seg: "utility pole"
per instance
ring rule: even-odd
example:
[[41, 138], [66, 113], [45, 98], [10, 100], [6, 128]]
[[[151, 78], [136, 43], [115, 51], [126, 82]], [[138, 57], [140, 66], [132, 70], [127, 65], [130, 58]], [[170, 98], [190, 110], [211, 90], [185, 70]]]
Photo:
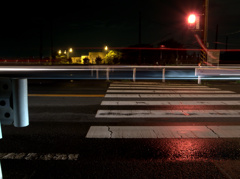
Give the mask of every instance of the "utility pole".
[[[207, 37], [208, 39], [208, 22], [209, 6], [209, 0], [203, 0], [203, 15], [202, 19], [203, 23], [202, 24], [203, 29], [202, 36], [202, 41], [206, 49], [208, 48]], [[203, 47], [200, 53], [200, 63], [206, 63], [207, 61], [207, 53]]]
[[50, 23], [50, 43], [51, 47], [50, 50], [50, 62], [51, 66], [54, 59], [54, 48], [53, 44], [54, 46], [53, 41], [53, 21], [51, 16]]
[[[141, 40], [142, 42], [141, 37], [141, 27], [142, 29], [141, 24], [142, 17], [141, 16], [141, 12], [139, 12], [139, 45], [137, 46], [141, 47], [141, 42], [142, 44]], [[141, 50], [139, 50], [138, 61], [139, 66], [141, 63], [142, 53], [141, 55]]]
[[207, 43], [208, 35], [208, 23], [209, 9], [209, 0], [204, 0], [204, 25], [203, 38], [203, 42], [206, 47], [207, 49], [208, 47], [208, 41]]
[[142, 29], [141, 24], [141, 12], [139, 12], [139, 44], [140, 46], [142, 42], [141, 41], [141, 27]]
[[40, 22], [40, 41], [39, 54], [40, 62], [42, 60], [43, 54], [43, 33], [42, 35], [43, 31], [42, 33], [43, 29], [42, 31], [42, 25]]
[[219, 48], [218, 47], [218, 27], [219, 29], [218, 25], [218, 23], [216, 27], [216, 32], [215, 45], [215, 49]]

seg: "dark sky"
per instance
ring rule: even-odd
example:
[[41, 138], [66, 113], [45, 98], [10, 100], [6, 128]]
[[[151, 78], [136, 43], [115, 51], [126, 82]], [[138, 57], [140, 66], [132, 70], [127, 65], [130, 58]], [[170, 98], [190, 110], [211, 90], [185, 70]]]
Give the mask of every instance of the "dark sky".
[[[42, 40], [44, 56], [50, 55], [51, 30], [53, 33], [54, 50], [62, 49], [63, 50], [68, 48], [79, 49], [82, 47], [102, 47], [106, 45], [113, 47], [125, 47], [138, 44], [138, 35], [139, 11], [142, 15], [142, 43], [156, 46], [161, 41], [171, 38], [175, 39], [187, 46], [194, 44], [193, 34], [186, 29], [186, 17], [189, 12], [194, 11], [201, 11], [202, 7], [202, 0], [119, 0], [89, 1], [59, 2], [56, 5], [51, 2], [36, 1], [29, 3], [20, 2], [12, 4], [10, 3], [1, 5], [3, 9], [0, 13], [1, 26], [0, 33], [0, 38], [1, 42], [0, 49], [0, 57], [10, 58], [34, 56], [39, 57], [40, 37], [42, 33]], [[240, 0], [210, 0], [209, 29], [209, 39], [210, 47], [214, 47], [216, 25], [219, 24], [219, 42], [225, 43], [226, 34], [240, 31]], [[229, 35], [229, 48], [240, 48], [240, 33]], [[75, 50], [77, 56], [82, 50]], [[219, 48], [225, 48], [225, 44], [219, 46]]]

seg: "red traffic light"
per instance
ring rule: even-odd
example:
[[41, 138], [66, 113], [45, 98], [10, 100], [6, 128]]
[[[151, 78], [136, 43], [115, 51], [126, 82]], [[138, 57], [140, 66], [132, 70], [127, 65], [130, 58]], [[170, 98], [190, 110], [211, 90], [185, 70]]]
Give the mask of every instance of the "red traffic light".
[[200, 19], [199, 15], [191, 14], [189, 15], [187, 21], [188, 19], [188, 28], [192, 30], [199, 30], [200, 28]]
[[196, 15], [192, 14], [188, 16], [188, 22], [189, 24], [193, 24], [196, 23]]

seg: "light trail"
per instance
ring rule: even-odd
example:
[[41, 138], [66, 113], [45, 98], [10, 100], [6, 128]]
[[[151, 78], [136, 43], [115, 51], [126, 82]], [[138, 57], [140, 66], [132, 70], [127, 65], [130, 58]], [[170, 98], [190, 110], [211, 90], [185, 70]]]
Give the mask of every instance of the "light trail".
[[[108, 50], [161, 50], [165, 51], [163, 50], [170, 51], [200, 51], [203, 49], [195, 48], [175, 48], [159, 47], [108, 47]], [[207, 50], [214, 51], [219, 51], [219, 50], [223, 52], [240, 52], [240, 49], [216, 49], [218, 50], [214, 49], [209, 49]], [[77, 47], [74, 49], [85, 50], [83, 49], [88, 50], [89, 48], [89, 50], [93, 49], [94, 50], [98, 50], [98, 49], [102, 50], [104, 48], [100, 47]]]
[[[16, 78], [41, 79], [90, 79], [105, 80], [103, 79], [112, 80], [132, 80], [134, 71], [136, 73], [134, 77], [137, 80], [153, 80], [160, 79], [173, 80], [197, 80], [200, 75], [201, 79], [212, 80], [240, 80], [240, 66], [237, 65], [233, 66], [220, 66], [216, 67], [210, 66], [149, 66], [139, 66], [135, 65], [131, 66], [123, 65], [94, 65], [92, 66], [4, 66], [0, 67], [0, 73], [1, 77]], [[189, 70], [187, 72], [183, 70]]]

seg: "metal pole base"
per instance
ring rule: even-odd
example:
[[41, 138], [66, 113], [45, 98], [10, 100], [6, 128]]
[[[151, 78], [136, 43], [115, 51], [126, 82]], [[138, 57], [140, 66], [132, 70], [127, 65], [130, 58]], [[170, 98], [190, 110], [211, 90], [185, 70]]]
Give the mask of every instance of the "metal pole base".
[[27, 79], [14, 79], [12, 80], [13, 94], [13, 99], [14, 125], [16, 127], [25, 127], [29, 125], [29, 121], [28, 104], [28, 94]]
[[0, 162], [0, 179], [3, 179], [2, 171], [1, 166], [1, 160]]
[[136, 68], [133, 68], [133, 82], [136, 82]]
[[[2, 133], [1, 124], [1, 120], [0, 122], [0, 139], [2, 139]], [[1, 178], [0, 177], [0, 179], [1, 179]]]
[[163, 68], [162, 71], [162, 82], [165, 83], [165, 68]]

